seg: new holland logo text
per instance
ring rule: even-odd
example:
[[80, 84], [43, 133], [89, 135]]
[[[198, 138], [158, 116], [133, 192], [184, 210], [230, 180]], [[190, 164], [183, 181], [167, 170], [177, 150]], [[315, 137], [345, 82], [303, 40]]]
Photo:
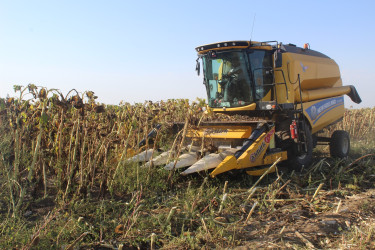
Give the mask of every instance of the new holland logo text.
[[332, 98], [324, 100], [318, 102], [306, 109], [306, 111], [310, 117], [314, 124], [326, 113], [335, 108], [340, 106], [344, 104], [344, 99], [341, 95], [341, 97]]

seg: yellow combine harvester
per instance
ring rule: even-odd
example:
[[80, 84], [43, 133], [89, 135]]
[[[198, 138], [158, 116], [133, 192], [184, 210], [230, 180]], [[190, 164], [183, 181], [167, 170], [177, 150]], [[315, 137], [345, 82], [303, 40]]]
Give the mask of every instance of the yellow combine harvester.
[[[344, 131], [335, 131], [330, 138], [317, 136], [321, 130], [342, 119], [344, 112], [344, 94], [348, 95], [354, 103], [360, 103], [361, 100], [354, 86], [343, 86], [338, 65], [329, 57], [319, 52], [310, 49], [308, 43], [301, 48], [291, 44], [284, 44], [276, 42], [231, 41], [205, 45], [195, 48], [198, 53], [197, 70], [199, 75], [201, 58], [203, 64], [204, 82], [207, 92], [208, 108], [213, 112], [253, 118], [249, 120], [230, 122], [204, 122], [188, 130], [186, 135], [195, 146], [191, 146], [186, 154], [182, 154], [179, 159], [166, 165], [166, 169], [189, 167], [181, 174], [188, 174], [204, 170], [213, 169], [210, 175], [213, 177], [221, 173], [233, 170], [241, 170], [251, 175], [260, 175], [278, 158], [297, 169], [310, 164], [312, 160], [312, 150], [318, 144], [329, 144], [331, 156], [343, 158], [349, 154], [350, 142], [348, 133]], [[153, 165], [165, 165], [168, 153], [166, 152], [153, 159]], [[206, 149], [204, 157], [202, 150], [202, 141]]]

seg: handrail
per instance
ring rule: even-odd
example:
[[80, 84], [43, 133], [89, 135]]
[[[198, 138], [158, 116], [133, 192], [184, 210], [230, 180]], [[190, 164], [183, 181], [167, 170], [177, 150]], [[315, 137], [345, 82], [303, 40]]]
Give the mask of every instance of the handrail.
[[282, 69], [278, 69], [274, 70], [274, 72], [279, 71], [282, 73], [282, 76], [284, 80], [284, 82], [279, 83], [275, 83], [275, 73], [273, 76], [274, 79], [273, 80], [274, 84], [278, 85], [279, 84], [283, 84], [285, 85], [286, 93], [286, 98], [289, 99], [288, 93], [288, 89], [284, 73]]
[[[271, 86], [273, 87], [273, 91], [276, 97], [275, 98], [276, 104], [278, 104], [278, 100], [277, 99], [278, 95], [277, 94], [277, 90], [276, 85], [285, 85], [286, 97], [286, 99], [290, 100], [289, 99], [289, 90], [287, 84], [285, 75], [283, 70], [281, 69], [276, 69], [276, 70], [271, 67], [260, 67], [262, 68], [257, 68], [253, 70], [252, 74], [254, 75], [254, 72], [257, 70], [269, 69], [269, 70], [273, 71], [273, 79], [271, 84], [263, 84], [263, 86]], [[279, 82], [277, 84], [275, 81], [275, 72], [279, 72], [277, 71], [281, 72], [282, 76], [283, 82]], [[299, 80], [299, 79], [300, 78], [296, 79]]]

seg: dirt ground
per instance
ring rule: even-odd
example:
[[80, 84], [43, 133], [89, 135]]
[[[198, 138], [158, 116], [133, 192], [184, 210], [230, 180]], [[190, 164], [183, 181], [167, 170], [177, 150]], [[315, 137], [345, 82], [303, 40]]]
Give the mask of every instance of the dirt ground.
[[373, 242], [372, 230], [375, 225], [375, 189], [370, 189], [362, 193], [342, 195], [334, 191], [321, 191], [320, 196], [311, 202], [302, 200], [299, 204], [292, 202], [288, 204], [284, 202], [275, 206], [275, 212], [263, 217], [259, 215], [248, 221], [246, 226], [242, 228], [239, 234], [246, 244], [235, 249], [239, 250], [259, 248], [292, 248], [296, 249], [305, 248], [311, 249], [316, 248], [321, 249], [330, 248], [357, 249], [357, 247], [367, 249], [375, 249], [375, 242]]

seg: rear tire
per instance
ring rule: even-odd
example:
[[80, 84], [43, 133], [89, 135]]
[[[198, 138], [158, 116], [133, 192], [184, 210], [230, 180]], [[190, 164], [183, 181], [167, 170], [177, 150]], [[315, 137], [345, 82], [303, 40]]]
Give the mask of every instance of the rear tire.
[[329, 145], [330, 147], [330, 153], [331, 157], [338, 158], [344, 158], [348, 156], [350, 149], [350, 139], [349, 135], [346, 131], [340, 130], [336, 130], [338, 131], [334, 131], [331, 137], [331, 141]]

